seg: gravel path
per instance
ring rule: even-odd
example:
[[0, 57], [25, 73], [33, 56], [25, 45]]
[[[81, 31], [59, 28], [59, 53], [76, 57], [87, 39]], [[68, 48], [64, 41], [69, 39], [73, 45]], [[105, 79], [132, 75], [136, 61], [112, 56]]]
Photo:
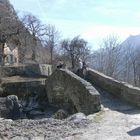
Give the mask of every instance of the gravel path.
[[73, 135], [80, 134], [82, 128], [86, 128], [90, 122], [89, 120], [76, 121], [70, 120], [72, 121], [64, 120], [47, 119], [35, 120], [25, 120], [27, 119], [22, 120], [18, 120], [14, 121], [6, 119], [1, 119], [0, 122], [0, 140], [60, 140]]
[[92, 115], [87, 116], [87, 119], [75, 121], [75, 120], [68, 121], [68, 120], [43, 119], [37, 120], [20, 120], [14, 121], [10, 120], [0, 119], [0, 140], [140, 140], [140, 109], [137, 108], [133, 106], [128, 105], [127, 103], [121, 102], [121, 101], [105, 92], [99, 91], [101, 93], [102, 109], [100, 112]]
[[126, 103], [122, 102], [116, 98], [112, 96], [111, 97], [108, 93], [102, 92], [100, 90], [101, 95], [101, 99], [103, 107], [102, 106], [102, 111], [93, 115], [89, 115], [88, 118], [94, 122], [90, 124], [86, 130], [85, 128], [85, 132], [79, 135], [80, 134], [66, 138], [66, 140], [140, 140], [140, 109], [137, 108], [133, 106], [131, 106]]

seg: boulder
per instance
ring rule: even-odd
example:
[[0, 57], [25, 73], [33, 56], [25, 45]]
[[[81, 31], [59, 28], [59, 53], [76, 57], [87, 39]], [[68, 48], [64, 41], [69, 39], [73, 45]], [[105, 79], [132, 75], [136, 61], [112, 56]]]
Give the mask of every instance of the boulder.
[[8, 114], [9, 116], [9, 111], [6, 106], [6, 97], [0, 97], [0, 118], [8, 118], [9, 117]]
[[60, 119], [60, 120], [64, 119], [68, 117], [68, 113], [64, 110], [63, 109], [59, 109], [52, 117], [55, 119]]
[[6, 105], [6, 106], [9, 111], [9, 115], [11, 119], [19, 119], [21, 116], [21, 109], [20, 111], [21, 106], [18, 100], [18, 97], [15, 95], [10, 95], [6, 97], [6, 103], [5, 101]]
[[80, 112], [75, 114], [74, 114], [67, 118], [68, 121], [79, 122], [83, 121], [81, 120], [86, 120], [87, 118], [85, 114]]

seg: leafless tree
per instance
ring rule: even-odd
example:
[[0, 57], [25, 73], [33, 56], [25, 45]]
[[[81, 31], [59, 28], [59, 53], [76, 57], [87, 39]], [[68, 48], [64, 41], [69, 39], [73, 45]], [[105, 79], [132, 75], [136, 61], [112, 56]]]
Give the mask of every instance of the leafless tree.
[[100, 49], [96, 51], [92, 54], [92, 58], [93, 68], [98, 70], [98, 71], [102, 72], [107, 75], [115, 78], [116, 79], [127, 82], [134, 85], [135, 86], [140, 86], [140, 50], [139, 46], [137, 46], [133, 43], [132, 45], [132, 42], [125, 42], [125, 43], [120, 45], [118, 40], [116, 37], [112, 36], [106, 38], [103, 42]]
[[45, 47], [49, 48], [50, 52], [50, 62], [52, 65], [53, 61], [54, 49], [57, 49], [55, 48], [59, 45], [58, 44], [60, 37], [60, 33], [59, 32], [54, 25], [50, 25], [50, 24], [46, 26], [44, 39]]
[[95, 51], [93, 54], [93, 67], [98, 70], [104, 73], [109, 76], [116, 77], [117, 77], [117, 76], [119, 72], [118, 67], [120, 62], [119, 57], [120, 59], [119, 55], [120, 57], [120, 51], [121, 47], [119, 47], [119, 42], [117, 37], [113, 35], [110, 36], [104, 39], [99, 50]]
[[101, 47], [100, 48], [100, 49], [95, 51], [91, 54], [90, 61], [90, 67], [99, 71], [103, 73], [105, 72], [104, 68], [105, 70], [105, 58], [104, 60], [105, 56], [105, 49]]
[[119, 61], [120, 51], [121, 48], [119, 46], [119, 42], [116, 36], [112, 35], [114, 36], [109, 36], [108, 38], [104, 40], [103, 45], [104, 49], [105, 47], [106, 54], [105, 59], [106, 57], [105, 61], [106, 60], [105, 64], [106, 68], [105, 69], [105, 73], [110, 76], [115, 77], [118, 73], [117, 68], [119, 64], [120, 60]]
[[140, 56], [139, 58], [140, 54], [140, 51], [139, 47], [135, 47], [135, 45], [130, 42], [127, 42], [126, 47], [125, 45], [126, 49], [127, 47], [125, 57], [127, 58], [126, 63], [127, 61], [127, 64], [125, 68], [125, 72], [126, 70], [128, 74], [126, 75], [127, 79], [126, 81], [136, 86], [140, 86], [139, 84], [140, 82], [140, 74], [139, 76], [140, 72]]
[[65, 54], [67, 56], [70, 58], [72, 69], [75, 69], [76, 67], [77, 61], [78, 63], [79, 58], [83, 59], [83, 61], [86, 60], [86, 59], [89, 54], [89, 49], [87, 45], [87, 42], [83, 39], [82, 39], [78, 36], [74, 37], [72, 40], [66, 39], [61, 42], [61, 47], [62, 47]]
[[38, 18], [31, 14], [26, 14], [28, 15], [24, 15], [22, 19], [22, 21], [24, 25], [30, 33], [31, 34], [33, 38], [33, 42], [34, 44], [32, 48], [32, 60], [35, 61], [36, 61], [36, 50], [37, 52], [36, 48], [38, 39], [42, 39], [40, 38], [45, 35], [45, 27]]

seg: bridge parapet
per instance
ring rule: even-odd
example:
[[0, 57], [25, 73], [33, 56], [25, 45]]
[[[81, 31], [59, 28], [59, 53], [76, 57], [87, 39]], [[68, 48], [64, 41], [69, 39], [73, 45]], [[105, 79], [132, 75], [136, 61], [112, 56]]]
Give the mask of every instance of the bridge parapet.
[[70, 111], [74, 113], [75, 113], [74, 111], [78, 112], [82, 112], [86, 114], [91, 114], [100, 110], [100, 95], [96, 89], [88, 82], [76, 75], [70, 71], [65, 69], [60, 69], [62, 70], [56, 70], [51, 76], [47, 78], [46, 84], [46, 88], [48, 97], [49, 103], [54, 105], [60, 108], [65, 108], [68, 110], [73, 108], [74, 109]]
[[127, 83], [118, 81], [97, 71], [89, 68], [88, 71], [87, 77], [88, 81], [102, 89], [126, 101], [137, 106], [140, 106], [140, 88], [136, 87], [133, 86]]

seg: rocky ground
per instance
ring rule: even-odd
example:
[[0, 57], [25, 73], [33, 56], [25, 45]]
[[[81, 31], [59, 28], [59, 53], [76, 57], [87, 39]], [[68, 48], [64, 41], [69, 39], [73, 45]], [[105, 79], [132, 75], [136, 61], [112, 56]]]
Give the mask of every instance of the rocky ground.
[[122, 102], [116, 98], [112, 96], [111, 96], [107, 93], [99, 91], [101, 94], [101, 99], [103, 107], [101, 112], [98, 113], [93, 115], [89, 115], [88, 118], [93, 121], [90, 123], [83, 133], [68, 137], [66, 140], [140, 140], [140, 109], [133, 106], [131, 106], [126, 103]]
[[15, 121], [9, 120], [1, 120], [0, 123], [0, 138], [6, 140], [35, 140], [33, 139], [42, 140], [53, 140], [66, 139], [64, 138], [74, 135], [82, 133], [79, 131], [82, 127], [86, 127], [89, 122], [87, 121], [80, 122], [66, 121], [66, 120], [64, 121], [52, 119], [42, 119], [40, 120], [19, 120]]
[[140, 109], [137, 108], [129, 105], [120, 101], [116, 98], [104, 92], [100, 91], [99, 92], [101, 93], [102, 109], [99, 113], [96, 113], [92, 115], [87, 116], [87, 117], [80, 115], [80, 117], [75, 117], [75, 116], [68, 119], [63, 120], [47, 119], [30, 120], [26, 119], [13, 121], [12, 120], [0, 119], [0, 139], [5, 140], [60, 140], [125, 140], [123, 139], [130, 140], [139, 140], [140, 138]]

